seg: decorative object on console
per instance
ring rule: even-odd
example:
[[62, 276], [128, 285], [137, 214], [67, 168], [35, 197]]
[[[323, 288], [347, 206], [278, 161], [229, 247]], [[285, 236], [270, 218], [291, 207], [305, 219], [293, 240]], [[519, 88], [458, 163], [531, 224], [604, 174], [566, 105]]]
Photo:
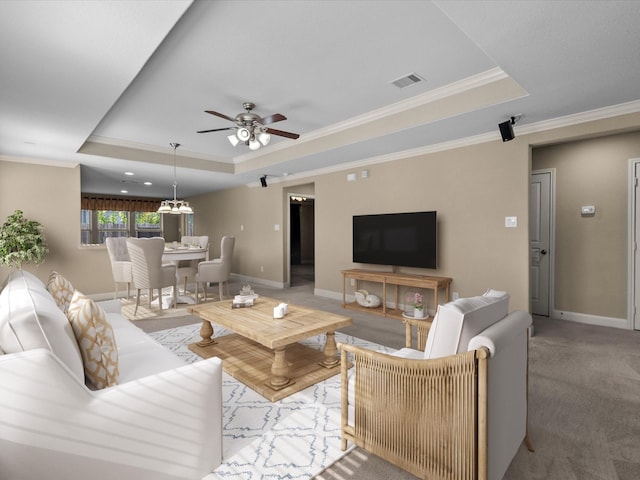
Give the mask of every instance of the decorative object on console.
[[21, 210], [17, 210], [10, 215], [0, 229], [0, 263], [12, 267], [22, 268], [23, 263], [38, 266], [44, 262], [48, 249], [43, 231], [43, 226], [37, 221], [26, 219]]
[[413, 307], [413, 318], [420, 319], [424, 318], [424, 314], [423, 295], [419, 292], [414, 292], [410, 294], [410, 303]]
[[381, 299], [377, 296], [366, 291], [361, 289], [356, 291], [355, 294], [356, 302], [360, 305], [364, 307], [370, 308], [374, 308], [379, 307], [381, 303]]
[[173, 194], [173, 200], [168, 199], [162, 201], [157, 213], [186, 214], [192, 214], [194, 213], [188, 202], [181, 200], [177, 200], [177, 187], [176, 164], [176, 150], [181, 144], [172, 142], [170, 144], [173, 148], [174, 171]]

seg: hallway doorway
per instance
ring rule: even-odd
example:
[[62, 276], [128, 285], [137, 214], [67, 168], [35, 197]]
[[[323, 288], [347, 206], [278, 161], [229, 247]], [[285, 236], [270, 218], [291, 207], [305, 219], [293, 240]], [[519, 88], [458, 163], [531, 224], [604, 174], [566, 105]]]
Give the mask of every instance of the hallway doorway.
[[290, 287], [313, 284], [315, 283], [315, 233], [314, 229], [315, 221], [314, 198], [310, 196], [304, 195], [290, 194], [289, 199], [289, 237], [290, 262], [289, 269], [290, 273], [289, 284]]

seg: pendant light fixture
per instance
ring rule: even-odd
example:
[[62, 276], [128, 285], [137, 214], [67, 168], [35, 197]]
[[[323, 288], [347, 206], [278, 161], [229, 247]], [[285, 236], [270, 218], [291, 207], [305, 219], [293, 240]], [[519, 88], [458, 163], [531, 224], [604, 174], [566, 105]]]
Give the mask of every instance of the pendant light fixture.
[[182, 214], [192, 214], [194, 213], [188, 202], [181, 200], [177, 200], [177, 187], [176, 164], [176, 150], [181, 144], [171, 142], [170, 145], [173, 149], [174, 171], [173, 194], [173, 200], [163, 200], [157, 212], [159, 213]]

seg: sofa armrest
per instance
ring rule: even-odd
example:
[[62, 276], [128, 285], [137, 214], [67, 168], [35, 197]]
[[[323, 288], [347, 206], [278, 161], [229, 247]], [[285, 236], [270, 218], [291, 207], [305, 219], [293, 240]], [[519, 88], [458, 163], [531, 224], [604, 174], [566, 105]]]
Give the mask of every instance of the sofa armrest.
[[0, 399], [0, 469], [11, 478], [29, 479], [46, 478], [54, 470], [58, 478], [88, 478], [106, 480], [115, 478], [158, 479], [200, 479], [221, 463], [222, 449], [222, 370], [220, 358], [208, 359], [95, 392], [88, 389], [50, 351], [39, 349], [0, 357], [0, 384], [4, 387]]
[[107, 300], [103, 301], [96, 302], [106, 313], [114, 313], [121, 314], [122, 304], [120, 300]]

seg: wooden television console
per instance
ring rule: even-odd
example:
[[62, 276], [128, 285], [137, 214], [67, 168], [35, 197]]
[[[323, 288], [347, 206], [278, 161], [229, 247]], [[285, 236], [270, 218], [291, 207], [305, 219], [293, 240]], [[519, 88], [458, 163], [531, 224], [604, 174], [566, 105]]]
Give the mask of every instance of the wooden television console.
[[[406, 286], [433, 290], [434, 298], [433, 310], [437, 309], [439, 289], [445, 289], [445, 300], [448, 302], [450, 298], [450, 286], [452, 279], [447, 277], [430, 276], [411, 274], [355, 269], [342, 270], [343, 280], [343, 300], [342, 304], [344, 308], [359, 310], [388, 317], [401, 318], [403, 311], [399, 309], [398, 286]], [[371, 308], [360, 306], [357, 302], [347, 303], [346, 296], [347, 279], [356, 279], [356, 285], [355, 290], [360, 289], [360, 282], [365, 282], [380, 283], [382, 286], [382, 292], [381, 305], [375, 308]], [[395, 287], [395, 304], [396, 308], [387, 308], [387, 301], [388, 285]]]

